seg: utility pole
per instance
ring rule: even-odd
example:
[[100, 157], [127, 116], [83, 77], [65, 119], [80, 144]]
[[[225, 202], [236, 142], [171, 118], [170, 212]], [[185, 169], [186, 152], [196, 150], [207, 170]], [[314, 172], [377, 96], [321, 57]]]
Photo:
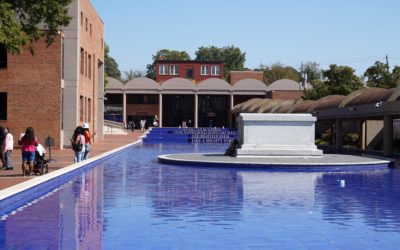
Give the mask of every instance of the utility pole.
[[389, 72], [389, 65], [388, 56], [386, 53], [386, 62], [387, 72]]

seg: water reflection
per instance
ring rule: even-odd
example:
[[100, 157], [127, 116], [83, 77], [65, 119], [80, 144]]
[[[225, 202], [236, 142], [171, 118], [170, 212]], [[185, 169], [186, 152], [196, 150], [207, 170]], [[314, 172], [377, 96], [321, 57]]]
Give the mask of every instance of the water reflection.
[[102, 167], [95, 170], [83, 175], [59, 189], [54, 191], [43, 197], [32, 202], [26, 206], [17, 210], [0, 221], [0, 249], [102, 249], [102, 225], [103, 217], [102, 204], [103, 188]]
[[[171, 248], [192, 249], [194, 245], [203, 249], [251, 248], [255, 246], [262, 248], [278, 248], [282, 246], [293, 249], [304, 248], [315, 248], [315, 242], [332, 248], [344, 248], [354, 244], [368, 248], [375, 248], [384, 244], [400, 244], [400, 172], [396, 170], [339, 173], [277, 172], [258, 170], [219, 168], [208, 168], [162, 165], [156, 162], [157, 155], [166, 153], [199, 151], [221, 151], [222, 146], [204, 147], [181, 145], [148, 145], [131, 150], [111, 159], [95, 169], [75, 179], [58, 190], [0, 221], [0, 248], [56, 249], [147, 248]], [[384, 238], [375, 232], [385, 232]]]

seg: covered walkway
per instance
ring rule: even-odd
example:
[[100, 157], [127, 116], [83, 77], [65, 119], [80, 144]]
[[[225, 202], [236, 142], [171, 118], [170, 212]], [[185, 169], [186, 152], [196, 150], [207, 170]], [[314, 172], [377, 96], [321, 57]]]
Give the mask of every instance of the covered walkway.
[[[237, 114], [242, 112], [259, 113], [310, 113], [317, 117], [317, 133], [322, 133], [326, 132], [331, 134], [330, 142], [323, 147], [328, 148], [334, 146], [335, 151], [358, 151], [383, 154], [385, 156], [393, 156], [395, 139], [399, 140], [394, 134], [394, 121], [400, 118], [400, 88], [387, 89], [377, 88], [363, 88], [346, 96], [336, 95], [327, 96], [315, 101], [294, 101], [290, 102], [282, 100], [253, 99], [237, 105], [232, 109], [232, 113]], [[354, 147], [344, 147], [343, 138], [345, 130], [353, 130], [359, 144]], [[324, 128], [326, 131], [318, 131], [318, 129]], [[379, 137], [384, 139], [379, 141]]]

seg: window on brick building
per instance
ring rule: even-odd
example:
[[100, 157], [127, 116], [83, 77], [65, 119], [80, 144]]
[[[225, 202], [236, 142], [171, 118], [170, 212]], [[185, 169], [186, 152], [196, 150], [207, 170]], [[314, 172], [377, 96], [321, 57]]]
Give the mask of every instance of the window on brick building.
[[208, 65], [201, 65], [201, 75], [209, 75], [209, 73], [210, 69]]
[[0, 92], [0, 120], [7, 120], [7, 93], [5, 92]]
[[215, 76], [220, 75], [220, 66], [218, 65], [212, 65], [211, 68], [211, 75]]
[[88, 55], [88, 78], [91, 79], [92, 68], [91, 64], [92, 60], [91, 55]]
[[84, 50], [85, 49], [81, 48], [80, 64], [80, 72], [83, 76], [84, 72], [84, 54], [85, 56]]
[[170, 75], [178, 75], [179, 73], [179, 66], [177, 65], [171, 65], [170, 68]]
[[95, 78], [96, 74], [95, 76], [96, 72], [96, 61], [95, 54], [93, 54], [93, 63], [92, 61], [93, 69], [92, 74], [93, 78], [93, 82], [95, 82]]
[[86, 17], [85, 22], [85, 28], [87, 32], [88, 30], [88, 20]]
[[191, 79], [193, 79], [193, 69], [194, 68], [190, 67], [186, 69], [186, 78]]
[[90, 36], [92, 36], [92, 24], [90, 24]]
[[87, 116], [88, 112], [87, 111], [88, 103], [87, 99], [89, 98], [85, 97], [84, 100], [84, 119], [85, 123], [87, 120]]
[[83, 122], [84, 120], [84, 97], [82, 96], [80, 96], [80, 121]]
[[0, 44], [0, 68], [7, 68], [7, 51], [4, 45]]
[[83, 26], [83, 12], [80, 13], [81, 17], [81, 21], [80, 19], [81, 23], [81, 26]]
[[159, 66], [159, 75], [168, 75], [168, 65], [165, 65], [163, 64]]
[[88, 98], [88, 117], [87, 121], [90, 123], [91, 122], [92, 110], [91, 98]]
[[103, 51], [104, 42], [103, 37], [101, 40], [101, 48]]
[[87, 71], [88, 73], [87, 66], [87, 52], [85, 52], [84, 61], [85, 59], [84, 70], [84, 75], [87, 76]]

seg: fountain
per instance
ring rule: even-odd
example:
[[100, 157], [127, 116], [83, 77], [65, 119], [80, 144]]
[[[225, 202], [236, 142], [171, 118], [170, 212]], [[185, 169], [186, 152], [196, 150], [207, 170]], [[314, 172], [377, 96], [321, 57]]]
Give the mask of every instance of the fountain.
[[315, 138], [315, 126], [316, 118], [308, 114], [267, 114], [241, 113], [237, 119], [238, 129], [238, 146], [233, 156], [228, 156], [222, 153], [200, 153], [159, 155], [157, 160], [161, 163], [179, 165], [192, 166], [262, 168], [278, 170], [302, 171], [333, 171], [386, 169], [393, 165], [393, 160], [381, 158], [349, 155], [333, 154], [325, 154], [317, 148], [314, 142]]

